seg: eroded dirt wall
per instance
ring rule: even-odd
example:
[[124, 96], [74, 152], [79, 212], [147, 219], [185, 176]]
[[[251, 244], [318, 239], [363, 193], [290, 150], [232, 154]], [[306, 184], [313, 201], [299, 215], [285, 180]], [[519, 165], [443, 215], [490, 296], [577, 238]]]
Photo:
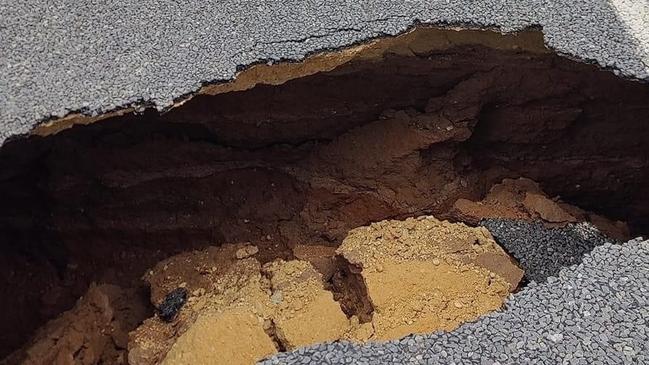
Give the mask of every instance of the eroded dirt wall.
[[12, 142], [0, 150], [0, 230], [1, 248], [0, 355], [17, 346], [43, 321], [71, 306], [92, 280], [138, 287], [143, 270], [173, 253], [219, 243], [250, 241], [264, 251], [291, 257], [290, 248], [296, 244], [337, 245], [349, 229], [382, 219], [431, 214], [444, 218], [457, 198], [479, 199], [490, 185], [504, 177], [528, 176], [541, 183], [546, 191], [613, 218], [627, 220], [636, 231], [646, 230], [649, 213], [649, 149], [645, 142], [649, 137], [649, 86], [617, 78], [611, 73], [547, 53], [464, 44], [435, 50], [389, 53], [382, 57], [346, 62], [334, 70], [288, 81], [280, 85], [258, 85], [248, 90], [197, 96], [164, 115], [149, 110], [142, 115], [127, 114], [44, 138], [38, 137]]

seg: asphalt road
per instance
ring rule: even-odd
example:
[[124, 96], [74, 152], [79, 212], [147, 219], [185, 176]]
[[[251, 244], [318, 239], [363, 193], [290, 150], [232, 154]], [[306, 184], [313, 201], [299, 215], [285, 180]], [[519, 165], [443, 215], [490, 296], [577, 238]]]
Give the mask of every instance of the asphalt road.
[[418, 23], [490, 26], [509, 32], [532, 26], [542, 26], [548, 46], [566, 55], [596, 62], [631, 77], [649, 80], [649, 3], [645, 0], [460, 0], [362, 1], [164, 0], [0, 0], [0, 145], [7, 137], [25, 134], [46, 118], [61, 117], [76, 110], [92, 115], [120, 107], [145, 103], [164, 110], [178, 97], [197, 91], [203, 83], [232, 79], [238, 67], [263, 60], [299, 59], [314, 51], [333, 49], [383, 35], [395, 35]]

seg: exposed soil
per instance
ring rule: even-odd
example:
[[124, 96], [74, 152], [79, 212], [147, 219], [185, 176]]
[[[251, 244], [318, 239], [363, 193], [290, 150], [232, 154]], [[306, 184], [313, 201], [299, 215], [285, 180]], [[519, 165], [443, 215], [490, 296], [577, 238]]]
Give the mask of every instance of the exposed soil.
[[[151, 302], [157, 307], [179, 288], [190, 296], [174, 315], [164, 319], [160, 314], [145, 320], [146, 312], [144, 305], [129, 306], [133, 293], [114, 286], [92, 286], [75, 307], [41, 329], [32, 343], [8, 359], [6, 363], [45, 364], [95, 364], [100, 363], [142, 365], [165, 364], [249, 364], [275, 353], [321, 342], [343, 339], [358, 341], [394, 339], [409, 334], [452, 329], [483, 314], [500, 308], [507, 295], [517, 287], [524, 273], [495, 242], [486, 229], [439, 221], [431, 216], [401, 221], [385, 221], [352, 230], [335, 252], [312, 246], [296, 246], [295, 252], [306, 259], [285, 260], [278, 258], [262, 266], [258, 260], [259, 248], [248, 243], [230, 244], [179, 254], [162, 261], [146, 273], [144, 279], [150, 284]], [[334, 277], [351, 270], [357, 274], [343, 286], [334, 285]], [[343, 309], [366, 308], [366, 313], [351, 313]], [[143, 321], [128, 337], [126, 333]]]
[[[193, 358], [192, 363], [215, 363], [209, 361], [215, 356], [224, 363], [247, 364], [270, 353], [342, 337], [349, 329], [349, 321], [330, 292], [325, 290], [322, 276], [309, 262], [298, 260], [285, 261], [278, 259], [261, 266], [249, 244], [225, 245], [175, 256], [163, 261], [147, 274], [146, 278], [151, 284], [152, 299], [154, 303], [176, 287], [186, 287], [191, 295], [176, 321], [170, 324], [165, 323], [157, 317], [146, 320], [142, 326], [132, 333], [129, 348], [129, 360], [130, 364], [185, 363]], [[214, 327], [208, 327], [208, 323], [223, 318], [230, 327], [220, 324]], [[223, 345], [216, 350], [220, 355], [207, 353], [215, 351], [212, 339]], [[252, 338], [240, 335], [249, 332]], [[264, 340], [256, 342], [263, 333]], [[237, 351], [246, 348], [242, 355]]]
[[535, 220], [543, 221], [548, 227], [564, 226], [569, 223], [580, 222], [590, 222], [600, 231], [608, 237], [622, 241], [630, 239], [629, 226], [623, 221], [612, 221], [595, 213], [589, 212], [564, 202], [558, 198], [552, 199], [547, 196], [536, 182], [526, 178], [518, 179], [506, 179], [490, 188], [484, 199], [478, 202], [474, 202], [463, 198], [457, 200], [451, 209], [450, 213], [453, 219], [475, 225], [482, 219], [495, 218], [526, 220], [530, 221]]
[[[510, 291], [517, 287], [523, 272], [497, 245], [485, 229], [438, 221], [431, 216], [403, 221], [386, 221], [352, 230], [335, 254], [345, 261], [336, 260], [330, 250], [329, 262], [349, 262], [347, 267], [320, 265], [332, 278], [352, 267], [360, 267], [355, 285], [340, 287], [332, 286], [310, 261], [276, 259], [262, 266], [256, 258], [257, 248], [247, 243], [215, 247], [174, 256], [161, 262], [144, 277], [151, 285], [152, 301], [157, 304], [170, 292], [180, 286], [192, 294], [175, 321], [167, 323], [157, 316], [149, 319], [131, 334], [129, 346], [129, 363], [133, 365], [168, 364], [250, 364], [273, 353], [320, 342], [342, 339], [361, 341], [399, 338], [407, 334], [453, 329], [462, 323], [499, 308]], [[371, 304], [369, 316], [362, 319], [355, 313], [344, 313], [343, 306], [358, 300]], [[324, 250], [299, 247], [296, 251], [316, 263], [324, 262]], [[345, 298], [340, 304], [333, 298]], [[364, 308], [360, 302], [355, 308]]]
[[211, 313], [199, 316], [194, 324], [180, 337], [164, 360], [162, 364], [254, 364], [257, 360], [276, 353], [276, 348], [271, 340], [264, 331], [263, 325], [258, 322], [258, 318], [246, 310], [233, 309], [220, 313]]
[[146, 318], [149, 313], [147, 298], [140, 293], [133, 290], [126, 290], [113, 285], [101, 285], [97, 286], [93, 284], [72, 310], [66, 312], [39, 330], [31, 341], [20, 350], [0, 362], [4, 364], [14, 364], [18, 363], [29, 365], [54, 364], [58, 365], [77, 364], [81, 365], [104, 364], [127, 364], [128, 333]]
[[[144, 365], [157, 364], [250, 364], [275, 353], [321, 342], [341, 339], [359, 341], [396, 339], [412, 333], [428, 333], [439, 330], [447, 331], [500, 307], [509, 293], [516, 290], [525, 272], [497, 244], [485, 228], [438, 220], [429, 215], [400, 221], [383, 221], [351, 230], [338, 248], [316, 245], [295, 245], [291, 250], [295, 259], [284, 260], [285, 252], [280, 250], [261, 253], [258, 247], [249, 243], [229, 244], [178, 254], [162, 261], [142, 277], [148, 283], [152, 304], [158, 307], [180, 288], [190, 296], [185, 305], [179, 305], [178, 314], [167, 318], [157, 316], [145, 319], [151, 313], [139, 292], [110, 285], [92, 286], [74, 308], [41, 328], [31, 342], [2, 363], [47, 364], [93, 364], [98, 363]], [[495, 184], [481, 203], [459, 199], [451, 211], [452, 215], [471, 223], [490, 217], [541, 220], [553, 225], [597, 217], [593, 222], [617, 234], [625, 234], [623, 223], [610, 221], [567, 204], [550, 200], [534, 181], [523, 178]], [[271, 238], [266, 237], [267, 245], [275, 247]]]
[[480, 315], [499, 308], [509, 292], [515, 290], [524, 273], [495, 242], [487, 230], [483, 228], [471, 228], [464, 225], [441, 222], [432, 217], [420, 217], [403, 221], [385, 221], [352, 230], [337, 251], [350, 263], [361, 269], [359, 273], [374, 312], [371, 320], [373, 333], [370, 339], [382, 340], [399, 338], [411, 333], [422, 333], [453, 329], [463, 322], [473, 320]]
[[[138, 289], [145, 270], [171, 255], [230, 242], [250, 242], [259, 252], [236, 263], [251, 261], [251, 275], [261, 275], [261, 267], [276, 259], [293, 260], [295, 245], [336, 248], [351, 229], [382, 220], [432, 214], [441, 218], [463, 218], [451, 211], [458, 199], [480, 202], [494, 183], [523, 176], [534, 179], [551, 199], [532, 191], [514, 199], [525, 216], [540, 217], [553, 224], [604, 216], [628, 223], [631, 233], [646, 232], [649, 222], [649, 147], [649, 88], [644, 84], [620, 79], [610, 73], [548, 53], [535, 32], [503, 37], [489, 31], [458, 38], [464, 32], [434, 31], [391, 40], [368, 54], [326, 64], [325, 72], [303, 69], [289, 77], [268, 77], [273, 86], [248, 82], [245, 86], [201, 94], [163, 115], [150, 110], [142, 114], [127, 113], [45, 137], [33, 137], [7, 143], [0, 151], [0, 295], [0, 357], [23, 345], [38, 327], [73, 306], [93, 281]], [[352, 266], [346, 274], [321, 271], [330, 287], [341, 286], [362, 274]], [[362, 328], [369, 303], [345, 311], [358, 313], [358, 326]], [[316, 268], [339, 264], [322, 254]], [[156, 305], [169, 288], [157, 292], [153, 284], [152, 298]], [[582, 207], [585, 213], [565, 208], [563, 201]], [[161, 337], [170, 336], [168, 327], [158, 328]]]

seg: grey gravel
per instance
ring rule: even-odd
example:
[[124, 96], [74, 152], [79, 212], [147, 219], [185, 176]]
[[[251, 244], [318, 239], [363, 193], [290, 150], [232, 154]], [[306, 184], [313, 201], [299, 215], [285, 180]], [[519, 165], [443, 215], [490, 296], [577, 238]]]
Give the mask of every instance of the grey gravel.
[[203, 83], [232, 79], [238, 67], [260, 61], [297, 60], [314, 51], [338, 48], [375, 37], [402, 33], [415, 23], [491, 26], [509, 32], [532, 26], [542, 26], [548, 45], [561, 53], [585, 60], [591, 60], [622, 74], [639, 79], [649, 79], [649, 4], [644, 0], [416, 0], [403, 1], [301, 0], [276, 1], [254, 0], [241, 1], [231, 0], [30, 0], [22, 1], [0, 0], [0, 145], [9, 137], [27, 133], [42, 120], [78, 111], [91, 115], [130, 105], [150, 105], [163, 109], [170, 106], [175, 99], [198, 90]]
[[649, 364], [649, 242], [637, 239], [621, 245], [604, 243], [585, 256], [580, 264], [562, 269], [557, 277], [549, 277], [546, 283], [531, 282], [525, 289], [510, 297], [504, 310], [489, 314], [452, 332], [409, 336], [397, 341], [361, 345], [344, 342], [320, 344], [288, 353], [283, 353], [262, 362], [262, 364], [456, 364], [502, 365], [510, 364]]
[[490, 231], [500, 246], [518, 261], [525, 272], [525, 277], [529, 280], [544, 282], [548, 276], [556, 276], [563, 267], [570, 266], [581, 262], [583, 255], [591, 251], [594, 247], [611, 240], [600, 233], [595, 227], [588, 223], [571, 224], [561, 228], [547, 228], [540, 222], [530, 222], [519, 220], [486, 219], [480, 223]]

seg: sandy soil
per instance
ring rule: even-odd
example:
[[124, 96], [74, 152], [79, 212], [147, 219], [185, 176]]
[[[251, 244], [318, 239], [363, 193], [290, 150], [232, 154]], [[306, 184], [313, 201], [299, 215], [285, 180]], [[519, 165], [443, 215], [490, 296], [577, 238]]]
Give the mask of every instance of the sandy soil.
[[[349, 321], [333, 298], [332, 293], [324, 289], [322, 275], [308, 261], [278, 259], [262, 266], [256, 257], [258, 253], [256, 247], [246, 243], [226, 245], [178, 255], [160, 263], [144, 277], [152, 286], [152, 301], [158, 304], [166, 294], [177, 287], [185, 287], [191, 295], [177, 319], [169, 325], [156, 317], [146, 320], [131, 336], [129, 347], [129, 360], [131, 364], [180, 363], [190, 358], [194, 364], [215, 364], [212, 352], [223, 353], [218, 363], [249, 363], [277, 351], [340, 338], [349, 329]], [[224, 330], [223, 324], [212, 326], [208, 324], [219, 319], [231, 324]], [[261, 333], [265, 339], [259, 341]], [[206, 340], [203, 335], [213, 340]]]
[[[396, 338], [412, 333], [452, 329], [463, 323], [500, 307], [504, 299], [517, 285], [523, 273], [493, 240], [487, 230], [439, 221], [431, 216], [403, 221], [386, 221], [352, 230], [337, 251], [321, 246], [298, 245], [293, 249], [299, 260], [275, 259], [263, 265], [257, 260], [258, 248], [248, 243], [230, 244], [177, 255], [161, 262], [146, 274], [145, 278], [151, 285], [152, 303], [159, 304], [166, 294], [178, 287], [185, 287], [191, 296], [175, 320], [167, 324], [156, 316], [148, 319], [130, 335], [129, 360], [132, 365], [167, 364], [250, 364], [278, 351], [284, 351], [315, 343], [340, 339], [359, 341]], [[345, 300], [357, 301], [361, 298], [371, 306], [369, 317], [343, 310]], [[346, 277], [347, 285], [337, 286], [333, 283], [344, 271], [356, 273]], [[355, 309], [368, 307], [356, 304]]]
[[261, 358], [276, 353], [276, 348], [270, 337], [264, 331], [263, 324], [258, 322], [258, 318], [245, 309], [237, 308], [218, 312], [210, 312], [200, 315], [188, 330], [178, 338], [162, 363], [164, 365], [205, 364], [252, 364]]
[[485, 313], [500, 308], [505, 297], [516, 288], [524, 273], [495, 242], [487, 230], [438, 220], [432, 217], [421, 217], [398, 221], [385, 221], [352, 230], [337, 252], [358, 268], [374, 310], [372, 322], [374, 329], [373, 339], [395, 339], [411, 333], [423, 333], [438, 330], [450, 330]]

